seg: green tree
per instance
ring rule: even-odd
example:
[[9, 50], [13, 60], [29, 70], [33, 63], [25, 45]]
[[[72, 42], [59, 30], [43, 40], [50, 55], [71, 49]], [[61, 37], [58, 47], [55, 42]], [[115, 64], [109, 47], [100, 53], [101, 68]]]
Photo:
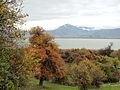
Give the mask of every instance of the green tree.
[[23, 34], [25, 34], [21, 32], [19, 28], [22, 23], [24, 22], [24, 18], [26, 15], [21, 12], [22, 10], [22, 0], [0, 0], [0, 90], [15, 90], [20, 88], [18, 87], [23, 85], [22, 82], [26, 77], [26, 80], [29, 76], [28, 71], [31, 71], [29, 67], [30, 67], [30, 64], [27, 62], [31, 62], [27, 60], [29, 59], [26, 55], [28, 54], [24, 53], [24, 48], [23, 51], [18, 48], [19, 46], [17, 41], [18, 41], [23, 38]]

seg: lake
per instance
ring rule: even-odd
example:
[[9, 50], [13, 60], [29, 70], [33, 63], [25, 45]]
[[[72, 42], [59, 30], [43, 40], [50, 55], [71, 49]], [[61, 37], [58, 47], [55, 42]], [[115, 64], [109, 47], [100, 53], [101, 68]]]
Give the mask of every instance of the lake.
[[114, 50], [119, 49], [120, 49], [120, 39], [87, 39], [73, 38], [58, 38], [54, 40], [56, 41], [55, 42], [59, 45], [60, 48], [81, 48], [94, 49], [98, 49], [107, 47], [111, 41], [113, 44], [112, 49], [116, 49]]

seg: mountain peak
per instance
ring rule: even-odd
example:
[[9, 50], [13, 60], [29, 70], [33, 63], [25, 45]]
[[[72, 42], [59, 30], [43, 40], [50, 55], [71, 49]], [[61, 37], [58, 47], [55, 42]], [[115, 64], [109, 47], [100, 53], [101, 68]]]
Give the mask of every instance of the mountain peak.
[[[64, 28], [71, 27], [76, 27], [76, 26], [69, 24], [65, 24], [61, 26], [60, 27], [66, 27]], [[58, 27], [58, 28], [59, 28], [59, 27]]]
[[68, 24], [64, 24], [63, 26], [70, 27], [74, 25]]
[[76, 30], [80, 29], [76, 26], [69, 24], [65, 24], [61, 26], [56, 29], [65, 30]]

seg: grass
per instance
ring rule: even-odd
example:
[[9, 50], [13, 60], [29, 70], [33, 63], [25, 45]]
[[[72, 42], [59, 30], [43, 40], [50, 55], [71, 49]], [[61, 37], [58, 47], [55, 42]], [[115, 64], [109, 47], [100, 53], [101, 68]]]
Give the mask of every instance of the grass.
[[120, 90], [120, 85], [116, 84], [117, 85], [110, 85], [106, 84], [106, 85], [101, 86], [101, 88], [97, 89], [89, 89], [92, 90]]
[[[45, 81], [44, 83], [44, 87], [42, 88], [39, 87], [38, 84], [39, 81], [34, 79], [33, 78], [32, 83], [34, 83], [34, 89], [32, 90], [78, 90], [78, 87], [67, 86], [63, 85], [56, 84]], [[100, 87], [102, 88], [96, 89], [88, 89], [91, 90], [120, 90], [120, 84], [104, 84], [104, 85]]]
[[38, 85], [39, 81], [35, 79], [33, 79], [32, 82], [32, 84], [33, 82], [35, 87], [34, 90], [78, 90], [77, 87], [68, 86], [56, 84], [45, 81], [44, 82], [44, 87], [42, 88], [41, 89]]

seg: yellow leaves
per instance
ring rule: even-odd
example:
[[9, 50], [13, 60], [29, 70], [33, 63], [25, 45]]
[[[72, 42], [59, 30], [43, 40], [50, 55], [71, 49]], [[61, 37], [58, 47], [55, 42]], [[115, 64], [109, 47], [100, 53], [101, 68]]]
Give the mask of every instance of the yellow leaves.
[[42, 37], [40, 36], [34, 36], [30, 38], [30, 43], [37, 45], [38, 44], [42, 44], [43, 42]]
[[7, 13], [5, 12], [9, 10], [6, 4], [2, 4], [2, 6], [0, 1], [0, 14], [3, 15], [1, 14], [5, 13]]

